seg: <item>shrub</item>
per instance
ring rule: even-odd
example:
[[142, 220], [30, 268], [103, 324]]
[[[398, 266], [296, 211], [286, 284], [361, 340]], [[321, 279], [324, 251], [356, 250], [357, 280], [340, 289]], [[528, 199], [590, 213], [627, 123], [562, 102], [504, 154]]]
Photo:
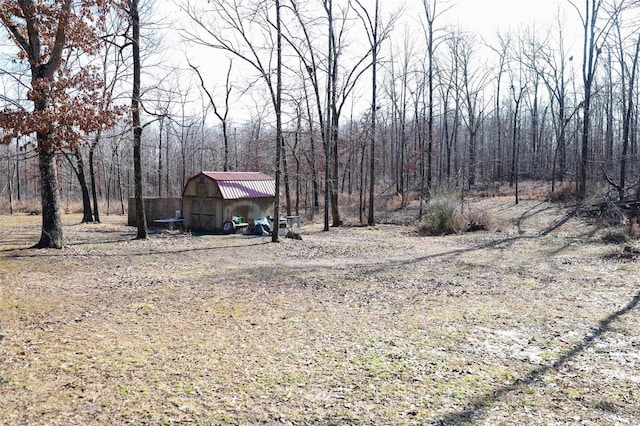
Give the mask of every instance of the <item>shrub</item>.
[[492, 229], [494, 226], [494, 219], [492, 215], [486, 211], [481, 211], [475, 210], [467, 213], [467, 231], [472, 232]]
[[461, 230], [460, 223], [465, 222], [457, 211], [457, 203], [452, 198], [445, 196], [441, 196], [433, 198], [428, 202], [422, 222], [418, 226], [418, 231], [420, 235], [442, 235], [454, 233]]
[[610, 230], [603, 234], [601, 238], [603, 242], [610, 244], [620, 244], [628, 242], [628, 237], [624, 231], [625, 230]]
[[557, 188], [556, 188], [554, 192], [550, 192], [548, 197], [549, 201], [554, 202], [570, 202], [575, 201], [576, 197], [576, 189], [574, 185], [568, 184], [563, 184]]
[[634, 238], [638, 238], [640, 235], [640, 227], [638, 223], [638, 221], [636, 217], [632, 217], [628, 222], [626, 226], [626, 233], [629, 237]]

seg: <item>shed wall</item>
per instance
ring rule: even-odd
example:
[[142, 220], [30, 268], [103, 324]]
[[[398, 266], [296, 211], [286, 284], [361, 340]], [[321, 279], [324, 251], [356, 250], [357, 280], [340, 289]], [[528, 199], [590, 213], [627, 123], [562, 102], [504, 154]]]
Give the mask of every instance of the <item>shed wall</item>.
[[[154, 223], [154, 220], [161, 219], [174, 218], [177, 210], [182, 211], [182, 198], [144, 198], [143, 200], [146, 218], [148, 227]], [[136, 207], [135, 198], [128, 198], [128, 226], [137, 226], [136, 219]]]
[[223, 198], [218, 188], [216, 182], [204, 176], [199, 176], [199, 177], [192, 179], [188, 181], [183, 192], [183, 197], [208, 197]]
[[269, 215], [273, 215], [273, 210], [274, 198], [252, 198], [254, 199], [226, 200], [224, 202], [223, 214], [228, 220], [233, 216], [240, 216], [244, 218], [244, 220], [252, 224], [254, 218], [263, 217]]
[[218, 198], [189, 196], [184, 195], [183, 199], [185, 226], [188, 229], [199, 231], [207, 231], [211, 232], [221, 229], [223, 221], [222, 218], [222, 199]]
[[274, 198], [264, 198], [233, 200], [224, 200], [220, 198], [206, 198], [185, 196], [183, 199], [183, 212], [185, 219], [185, 226], [189, 229], [197, 231], [216, 232], [222, 228], [222, 224], [234, 216], [242, 216], [247, 222], [252, 223], [253, 219], [273, 214], [273, 210]]

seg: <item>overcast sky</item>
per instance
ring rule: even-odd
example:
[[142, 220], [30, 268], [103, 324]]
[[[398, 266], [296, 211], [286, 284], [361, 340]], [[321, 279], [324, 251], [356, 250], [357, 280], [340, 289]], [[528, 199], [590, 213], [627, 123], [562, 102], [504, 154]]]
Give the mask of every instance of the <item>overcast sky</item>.
[[[503, 32], [510, 29], [516, 32], [521, 29], [535, 26], [536, 28], [545, 29], [555, 26], [558, 15], [574, 32], [578, 30], [579, 19], [575, 10], [569, 4], [567, 0], [439, 0], [439, 7], [443, 9], [445, 3], [451, 7], [442, 17], [441, 23], [456, 24], [463, 29], [476, 33], [488, 41], [499, 31]], [[415, 8], [418, 13], [422, 11], [422, 0], [407, 0], [407, 8]], [[390, 4], [382, 3], [388, 8]]]
[[567, 2], [556, 0], [456, 0], [454, 8], [450, 12], [448, 17], [454, 21], [458, 19], [462, 26], [482, 33], [495, 32], [496, 28], [520, 27], [529, 25], [535, 22], [542, 25], [554, 20], [559, 7], [566, 10]]

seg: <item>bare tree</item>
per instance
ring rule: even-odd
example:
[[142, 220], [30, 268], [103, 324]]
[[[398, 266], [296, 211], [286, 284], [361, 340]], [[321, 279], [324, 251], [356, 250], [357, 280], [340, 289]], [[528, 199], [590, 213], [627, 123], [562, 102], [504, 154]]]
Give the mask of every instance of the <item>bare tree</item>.
[[607, 35], [610, 25], [608, 24], [603, 27], [599, 26], [599, 16], [603, 8], [604, 0], [584, 0], [584, 7], [580, 8], [573, 0], [566, 0], [576, 10], [580, 18], [583, 30], [583, 46], [582, 77], [584, 96], [582, 103], [583, 114], [581, 147], [579, 164], [576, 196], [579, 203], [585, 200], [587, 189], [587, 179], [589, 164], [589, 155], [591, 120], [591, 104], [597, 66], [603, 43]]
[[428, 64], [427, 68], [428, 100], [427, 137], [426, 170], [421, 170], [421, 197], [425, 197], [425, 189], [427, 196], [430, 196], [432, 191], [433, 166], [434, 122], [434, 92], [435, 52], [437, 45], [435, 21], [451, 8], [447, 6], [447, 1], [441, 2], [445, 5], [443, 9], [439, 8], [438, 0], [421, 0], [424, 8], [426, 24], [424, 30], [427, 47], [427, 58]]
[[223, 136], [224, 155], [223, 156], [223, 170], [227, 172], [230, 168], [229, 157], [229, 133], [228, 135], [229, 122], [228, 118], [229, 110], [230, 97], [233, 87], [230, 82], [230, 77], [233, 63], [230, 61], [226, 76], [225, 89], [224, 112], [220, 112], [211, 92], [207, 88], [201, 73], [197, 67], [189, 62], [190, 67], [195, 71], [200, 81], [201, 87], [205, 93], [213, 110], [214, 113], [221, 123]]
[[277, 54], [276, 75], [277, 80], [276, 85], [276, 102], [275, 106], [276, 118], [276, 148], [275, 171], [276, 176], [275, 181], [275, 191], [276, 199], [274, 205], [274, 213], [276, 224], [275, 229], [272, 233], [272, 242], [278, 242], [280, 207], [280, 199], [279, 195], [280, 189], [281, 165], [282, 148], [284, 143], [283, 139], [282, 124], [282, 40], [281, 11], [280, 0], [275, 0], [276, 8]]
[[[313, 212], [319, 210], [319, 180], [316, 161], [315, 122], [311, 109], [316, 108], [317, 121], [325, 155], [328, 161], [328, 152], [329, 143], [327, 114], [331, 112], [323, 108], [321, 78], [323, 72], [320, 64], [327, 63], [328, 68], [324, 71], [328, 76], [325, 89], [329, 90], [330, 74], [329, 69], [333, 62], [330, 52], [325, 58], [320, 54], [321, 49], [314, 45], [314, 41], [318, 38], [314, 31], [319, 32], [319, 25], [316, 20], [308, 18], [306, 13], [301, 8], [301, 3], [294, 0], [290, 0], [290, 9], [303, 35], [298, 32], [290, 32], [286, 26], [283, 37], [295, 52], [300, 61], [300, 71], [302, 86], [306, 107], [309, 129], [309, 141], [310, 153], [305, 155], [311, 169], [313, 189]], [[328, 162], [326, 162], [325, 191], [325, 231], [329, 230], [329, 169]], [[333, 44], [333, 23], [331, 14], [329, 18], [329, 44]], [[324, 5], [325, 9], [329, 9], [331, 5], [325, 1]], [[309, 96], [308, 86], [311, 86], [313, 96]]]
[[473, 62], [475, 56], [476, 48], [473, 41], [470, 36], [463, 34], [452, 35], [450, 42], [456, 44], [457, 63], [460, 68], [461, 76], [461, 90], [465, 109], [463, 117], [468, 133], [468, 183], [469, 189], [476, 184], [477, 150], [477, 139], [479, 130], [484, 119], [484, 106], [483, 91], [488, 82], [488, 72]]
[[[402, 40], [402, 48], [398, 53], [391, 42], [390, 53], [391, 58], [401, 58], [399, 61], [395, 59], [390, 61], [388, 69], [389, 82], [385, 85], [386, 95], [392, 106], [392, 119], [391, 123], [394, 145], [392, 156], [395, 173], [396, 192], [401, 195], [401, 206], [406, 208], [408, 201], [407, 193], [408, 185], [408, 174], [404, 171], [408, 165], [406, 160], [407, 154], [407, 124], [409, 109], [410, 82], [412, 59], [416, 52], [415, 47], [415, 40], [411, 36], [407, 27]], [[399, 62], [398, 67], [395, 62]]]
[[372, 74], [372, 96], [370, 118], [371, 122], [370, 133], [370, 151], [369, 180], [369, 198], [367, 222], [369, 226], [375, 225], [374, 207], [375, 189], [375, 165], [376, 161], [375, 148], [377, 135], [376, 116], [378, 107], [377, 102], [378, 95], [377, 82], [378, 57], [381, 44], [387, 37], [395, 20], [393, 15], [387, 25], [383, 25], [380, 19], [380, 9], [378, 0], [375, 1], [373, 18], [366, 7], [358, 0], [353, 0], [359, 8], [358, 14], [364, 25], [369, 41], [369, 45], [371, 49], [372, 60], [371, 64]]
[[634, 92], [636, 88], [637, 73], [640, 50], [640, 34], [638, 34], [632, 49], [627, 53], [625, 47], [625, 40], [622, 34], [622, 24], [620, 16], [624, 3], [624, 0], [617, 6], [621, 9], [614, 9], [611, 14], [615, 27], [618, 59], [620, 67], [620, 77], [622, 112], [622, 149], [620, 161], [620, 172], [619, 183], [615, 184], [609, 180], [617, 190], [619, 199], [623, 201], [626, 192], [630, 141], [631, 137], [632, 117], [635, 108], [634, 97]]
[[569, 77], [567, 70], [568, 64], [573, 60], [573, 56], [568, 56], [565, 45], [564, 32], [564, 25], [558, 16], [556, 23], [555, 38], [549, 34], [545, 39], [533, 41], [539, 45], [537, 60], [534, 64], [535, 69], [542, 79], [550, 96], [552, 105], [551, 113], [553, 118], [553, 126], [555, 137], [555, 146], [553, 151], [552, 178], [552, 191], [554, 191], [556, 179], [563, 183], [567, 167], [567, 127], [573, 114], [568, 114], [567, 110]]
[[132, 56], [133, 62], [133, 86], [131, 100], [131, 104], [133, 135], [133, 150], [134, 172], [135, 197], [136, 211], [137, 239], [146, 239], [148, 234], [144, 204], [143, 199], [143, 187], [141, 145], [141, 141], [143, 128], [140, 115], [141, 107], [141, 66], [140, 43], [140, 29], [139, 0], [130, 0], [128, 7], [128, 15], [131, 22], [131, 40], [133, 52]]
[[63, 150], [62, 151], [78, 180], [82, 194], [83, 216], [81, 223], [88, 223], [93, 221], [93, 217], [91, 205], [91, 201], [85, 171], [84, 160], [79, 146], [75, 146], [71, 155]]
[[502, 77], [505, 71], [507, 61], [509, 60], [508, 55], [511, 43], [511, 34], [498, 34], [498, 39], [499, 47], [489, 47], [498, 54], [499, 61], [498, 64], [498, 73], [496, 77], [496, 87], [495, 108], [494, 117], [495, 115], [496, 149], [496, 154], [494, 158], [495, 166], [495, 179], [501, 181], [504, 177], [503, 173], [502, 150], [502, 124], [501, 107], [502, 99], [501, 95], [502, 81]]
[[[519, 167], [520, 137], [520, 107], [522, 99], [527, 90], [526, 86], [523, 83], [522, 78], [516, 80], [516, 79], [512, 72], [511, 79], [511, 84], [510, 89], [514, 104], [513, 112], [512, 131], [512, 156], [510, 178], [510, 186], [515, 186], [515, 204], [519, 204]], [[518, 85], [519, 89], [516, 89], [516, 85]]]

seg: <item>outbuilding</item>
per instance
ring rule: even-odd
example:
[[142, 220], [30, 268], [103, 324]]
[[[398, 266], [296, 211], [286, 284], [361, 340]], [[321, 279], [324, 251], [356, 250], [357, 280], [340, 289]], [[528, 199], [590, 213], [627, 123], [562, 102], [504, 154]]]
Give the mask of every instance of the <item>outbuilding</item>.
[[197, 231], [213, 232], [221, 230], [224, 222], [228, 221], [234, 217], [242, 217], [247, 221], [273, 214], [275, 195], [275, 180], [266, 174], [255, 172], [216, 172], [204, 171], [188, 179], [182, 194], [183, 206], [183, 213], [186, 228]]

